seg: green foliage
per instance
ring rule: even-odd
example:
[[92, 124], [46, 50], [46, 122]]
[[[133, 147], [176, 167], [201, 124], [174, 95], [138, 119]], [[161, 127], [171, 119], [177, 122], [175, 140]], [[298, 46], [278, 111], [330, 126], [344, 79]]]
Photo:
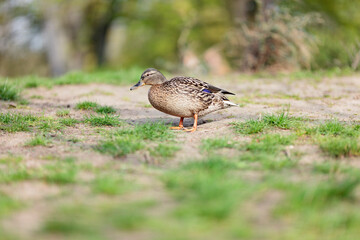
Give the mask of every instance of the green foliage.
[[20, 97], [20, 91], [14, 86], [8, 82], [7, 81], [3, 83], [0, 83], [0, 100], [9, 101], [14, 101], [19, 99]]
[[105, 115], [99, 116], [94, 115], [90, 115], [85, 117], [84, 122], [89, 124], [93, 126], [120, 126], [121, 124], [120, 120], [119, 120], [118, 116]]

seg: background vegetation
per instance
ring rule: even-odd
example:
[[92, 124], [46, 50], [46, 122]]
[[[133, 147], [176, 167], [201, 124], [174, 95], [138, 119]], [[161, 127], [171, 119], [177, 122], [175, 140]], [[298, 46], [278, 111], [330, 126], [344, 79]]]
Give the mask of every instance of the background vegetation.
[[87, 1], [75, 0], [20, 0], [16, 1], [4, 0], [0, 2], [0, 75], [7, 76], [30, 74], [37, 75], [59, 75], [72, 70], [93, 70], [99, 68], [125, 68], [135, 65], [141, 67], [151, 66], [169, 70], [189, 70], [199, 72], [225, 73], [234, 70], [248, 71], [310, 69], [347, 68], [359, 69], [360, 59], [360, 47], [359, 38], [360, 18], [356, 11], [360, 6], [358, 1], [292, 0], [279, 1], [273, 0], [195, 0], [173, 0], [169, 1], [159, 0], [91, 0]]

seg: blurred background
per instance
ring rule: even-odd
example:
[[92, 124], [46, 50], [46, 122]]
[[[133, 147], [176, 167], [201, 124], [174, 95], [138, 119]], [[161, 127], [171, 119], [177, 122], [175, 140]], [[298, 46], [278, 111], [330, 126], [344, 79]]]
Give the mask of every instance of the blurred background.
[[0, 76], [36, 75], [41, 76], [58, 76], [70, 71], [78, 70], [89, 71], [100, 69], [117, 69], [133, 67], [155, 67], [169, 71], [187, 71], [222, 75], [232, 71], [252, 72], [257, 71], [292, 71], [301, 69], [314, 70], [340, 68], [359, 69], [360, 61], [360, 13], [360, 1], [338, 0], [174, 0], [0, 0]]

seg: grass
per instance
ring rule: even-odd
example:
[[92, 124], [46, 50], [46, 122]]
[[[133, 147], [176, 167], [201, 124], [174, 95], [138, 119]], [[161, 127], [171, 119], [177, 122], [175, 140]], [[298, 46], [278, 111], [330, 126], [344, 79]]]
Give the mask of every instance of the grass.
[[8, 82], [11, 84], [15, 84], [21, 88], [28, 88], [45, 87], [50, 88], [57, 85], [80, 84], [84, 84], [97, 83], [104, 84], [104, 83], [116, 85], [128, 85], [136, 83], [144, 69], [139, 67], [134, 67], [126, 69], [119, 69], [115, 71], [99, 70], [92, 72], [84, 73], [86, 72], [70, 72], [66, 74], [56, 78], [49, 78], [33, 76], [28, 76], [13, 78], [0, 78], [0, 82]]
[[169, 158], [174, 157], [175, 153], [180, 150], [180, 146], [179, 146], [172, 144], [167, 144], [162, 143], [158, 144], [151, 152], [151, 154], [154, 156], [159, 156], [165, 158]]
[[330, 156], [335, 158], [344, 157], [359, 156], [360, 154], [360, 147], [358, 139], [354, 138], [344, 137], [329, 137], [327, 138], [322, 138], [319, 140], [319, 144], [321, 149], [322, 150]]
[[203, 139], [200, 148], [204, 151], [209, 152], [213, 150], [224, 148], [234, 148], [236, 144], [227, 138], [206, 138], [208, 139]]
[[19, 89], [12, 84], [11, 84], [7, 81], [3, 82], [5, 83], [0, 83], [0, 100], [9, 101], [15, 101], [19, 99], [20, 99], [20, 93]]
[[39, 122], [39, 117], [34, 116], [29, 114], [25, 115], [17, 113], [0, 113], [0, 130], [3, 130], [7, 132], [30, 131], [30, 126], [34, 125], [38, 120]]
[[96, 177], [92, 184], [92, 188], [93, 192], [108, 195], [118, 195], [128, 191], [130, 185], [129, 182], [125, 181], [123, 176], [119, 174], [115, 174], [107, 175], [103, 174]]
[[100, 114], [104, 114], [109, 115], [107, 114], [112, 114], [116, 113], [116, 111], [113, 107], [109, 106], [102, 106], [95, 102], [88, 101], [84, 101], [84, 102], [77, 103], [76, 107], [75, 107], [76, 109], [85, 110], [91, 110], [96, 112]]
[[98, 103], [89, 101], [82, 101], [84, 102], [80, 102], [76, 104], [75, 108], [81, 110], [92, 110], [96, 109], [99, 105]]
[[302, 125], [305, 120], [301, 118], [289, 116], [288, 112], [283, 111], [279, 114], [270, 114], [264, 115], [262, 119], [255, 120], [251, 119], [244, 122], [233, 122], [233, 127], [237, 133], [243, 134], [245, 135], [261, 133], [270, 128], [287, 129], [298, 129]]
[[111, 155], [115, 157], [121, 157], [131, 153], [133, 153], [143, 148], [144, 147], [144, 143], [137, 138], [129, 136], [125, 136], [127, 137], [117, 137], [112, 139], [106, 140], [101, 141], [96, 147], [95, 145], [95, 150], [99, 151], [101, 153], [107, 154]]
[[5, 216], [6, 216], [15, 210], [19, 209], [22, 205], [20, 202], [13, 199], [7, 195], [1, 192], [0, 193], [0, 219], [1, 219]]
[[199, 161], [194, 161], [183, 165], [179, 170], [167, 173], [163, 179], [167, 189], [173, 194], [179, 205], [178, 209], [176, 209], [176, 215], [184, 217], [197, 217], [221, 220], [228, 217], [240, 203], [241, 197], [241, 193], [237, 190], [244, 186], [244, 182], [229, 174], [232, 170], [236, 169], [236, 165], [232, 162], [224, 158], [218, 157], [212, 157]]
[[96, 112], [100, 114], [112, 114], [116, 113], [116, 111], [113, 107], [109, 106], [99, 106], [95, 109], [95, 113]]
[[39, 135], [37, 136], [36, 136], [31, 139], [25, 143], [25, 146], [31, 147], [38, 146], [47, 146], [51, 141], [43, 136]]
[[84, 122], [89, 124], [92, 126], [110, 126], [114, 127], [122, 125], [121, 124], [121, 123], [118, 117], [118, 116], [105, 115], [101, 116], [94, 115], [90, 115], [85, 117]]
[[61, 117], [66, 117], [70, 115], [70, 110], [68, 109], [62, 109], [60, 110], [59, 110], [56, 112], [56, 116]]
[[330, 120], [320, 124], [314, 127], [306, 128], [306, 134], [311, 135], [335, 136], [354, 137], [356, 137], [360, 135], [360, 125], [355, 124], [351, 125], [348, 125], [337, 120]]
[[[126, 155], [137, 151], [146, 147], [147, 143], [152, 142], [150, 143], [165, 141], [171, 141], [174, 137], [174, 133], [170, 130], [168, 125], [163, 125], [165, 124], [161, 123], [148, 123], [132, 127], [128, 126], [122, 128], [122, 129], [111, 132], [107, 138], [99, 142], [100, 143], [93, 148], [102, 153], [111, 155], [115, 157], [121, 157]], [[153, 154], [158, 155], [166, 157], [171, 156], [178, 150], [176, 146], [166, 145], [159, 144], [156, 150], [148, 149]]]

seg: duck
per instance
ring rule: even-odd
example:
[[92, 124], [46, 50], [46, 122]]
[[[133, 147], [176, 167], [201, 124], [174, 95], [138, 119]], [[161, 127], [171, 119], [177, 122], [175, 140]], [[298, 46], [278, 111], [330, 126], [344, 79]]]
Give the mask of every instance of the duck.
[[[137, 83], [129, 89], [134, 90], [145, 85], [149, 85], [151, 86], [148, 92], [148, 100], [154, 108], [162, 112], [173, 116], [180, 117], [180, 119], [178, 127], [170, 127], [174, 130], [184, 130], [190, 132], [194, 132], [197, 130], [198, 118], [218, 110], [224, 109], [238, 105], [230, 101], [225, 95], [235, 95], [235, 94], [226, 90], [219, 88], [201, 80], [191, 77], [178, 76], [168, 80], [166, 78], [160, 71], [154, 68], [147, 68], [142, 74], [138, 83]], [[193, 127], [189, 129], [184, 128], [183, 123], [184, 118], [194, 118]]]

